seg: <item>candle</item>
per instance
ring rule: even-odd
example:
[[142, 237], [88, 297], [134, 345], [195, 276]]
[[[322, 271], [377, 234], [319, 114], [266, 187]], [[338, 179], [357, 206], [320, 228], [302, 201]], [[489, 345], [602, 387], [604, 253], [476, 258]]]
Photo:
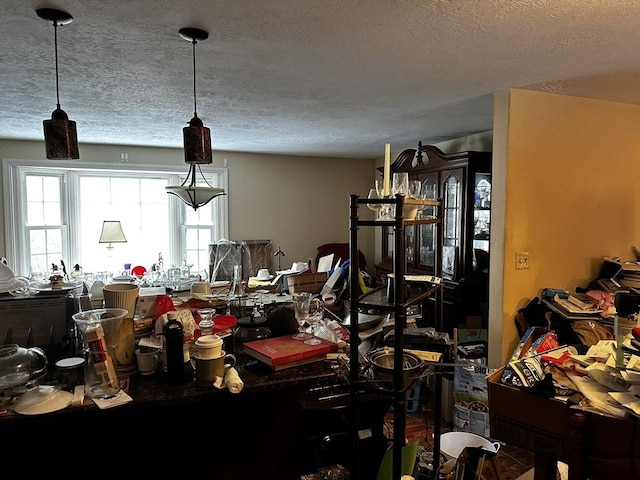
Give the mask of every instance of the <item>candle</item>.
[[383, 184], [383, 193], [385, 197], [390, 195], [390, 190], [390, 145], [387, 141], [385, 144], [384, 173]]

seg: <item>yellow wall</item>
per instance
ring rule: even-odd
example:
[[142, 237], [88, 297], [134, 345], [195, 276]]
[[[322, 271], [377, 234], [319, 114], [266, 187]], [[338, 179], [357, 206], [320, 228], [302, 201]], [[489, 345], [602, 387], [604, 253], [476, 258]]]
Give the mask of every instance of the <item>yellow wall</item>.
[[[517, 89], [512, 89], [496, 95], [494, 115], [494, 135], [492, 219], [490, 323], [490, 342], [489, 363], [494, 366], [504, 363], [518, 341], [513, 319], [518, 309], [523, 307], [545, 287], [572, 289], [585, 286], [598, 273], [603, 255], [619, 256], [625, 260], [633, 259], [631, 245], [640, 245], [640, 106]], [[529, 251], [530, 270], [515, 270], [515, 256], [518, 251]]]
[[[280, 246], [286, 255], [282, 260], [282, 268], [287, 268], [295, 261], [305, 261], [316, 256], [318, 246], [329, 242], [349, 242], [349, 194], [366, 196], [375, 176], [375, 159], [356, 159], [301, 157], [215, 151], [214, 156], [214, 168], [227, 165], [229, 186], [226, 199], [229, 206], [229, 240], [271, 240], [274, 252]], [[121, 152], [128, 152], [129, 164], [182, 166], [187, 171], [182, 149], [80, 144], [80, 162], [92, 163], [121, 163]], [[0, 158], [45, 160], [44, 142], [0, 140]], [[374, 229], [365, 229], [360, 232], [360, 247], [372, 268], [374, 255]], [[3, 209], [0, 205], [0, 256], [5, 255]], [[3, 187], [0, 181], [0, 198], [3, 198]], [[363, 210], [362, 215], [373, 213]], [[278, 266], [274, 258], [272, 267]]]

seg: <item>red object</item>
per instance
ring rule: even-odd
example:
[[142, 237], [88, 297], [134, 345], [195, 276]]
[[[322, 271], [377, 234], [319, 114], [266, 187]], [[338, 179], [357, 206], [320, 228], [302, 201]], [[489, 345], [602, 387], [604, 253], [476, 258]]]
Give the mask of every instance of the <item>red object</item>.
[[247, 342], [243, 343], [244, 353], [253, 357], [266, 364], [275, 370], [278, 370], [306, 363], [322, 360], [325, 358], [327, 353], [337, 351], [338, 344], [322, 339], [320, 344], [316, 345], [308, 345], [302, 340], [293, 339], [291, 335], [289, 335]]
[[157, 319], [163, 314], [172, 311], [176, 310], [172, 300], [168, 295], [158, 295], [156, 299], [156, 309], [155, 314]]
[[141, 277], [146, 273], [146, 268], [142, 266], [134, 266], [131, 271], [132, 275], [138, 276]]
[[222, 315], [218, 316], [213, 317], [214, 322], [214, 326], [213, 333], [216, 334], [224, 330], [231, 329], [237, 325], [237, 318], [232, 315]]
[[635, 340], [640, 341], [640, 327], [634, 327], [631, 333]]

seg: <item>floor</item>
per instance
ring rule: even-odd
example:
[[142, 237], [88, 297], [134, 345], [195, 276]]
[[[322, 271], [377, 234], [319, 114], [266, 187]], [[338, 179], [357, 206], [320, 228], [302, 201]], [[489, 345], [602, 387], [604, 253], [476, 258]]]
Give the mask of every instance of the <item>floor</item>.
[[[433, 447], [433, 412], [429, 389], [424, 389], [416, 413], [407, 413], [406, 438], [410, 442], [420, 439], [420, 447], [418, 461], [416, 467], [416, 480], [426, 480], [433, 477], [432, 471], [428, 465], [428, 461], [432, 457]], [[495, 462], [485, 461], [482, 473], [482, 480], [522, 480], [532, 476], [528, 474], [534, 466], [534, 457], [532, 453], [515, 446], [502, 444], [495, 458]], [[393, 438], [393, 415], [391, 411], [386, 418], [387, 434], [388, 438]], [[452, 430], [451, 425], [441, 420], [441, 433]], [[499, 476], [496, 472], [497, 468]]]

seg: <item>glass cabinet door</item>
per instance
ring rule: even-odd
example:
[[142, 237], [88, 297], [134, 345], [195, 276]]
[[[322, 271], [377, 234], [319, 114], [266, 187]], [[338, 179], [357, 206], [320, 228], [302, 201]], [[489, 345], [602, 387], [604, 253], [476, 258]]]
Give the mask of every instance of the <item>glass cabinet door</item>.
[[455, 171], [447, 174], [443, 178], [443, 232], [444, 232], [442, 257], [442, 274], [443, 278], [452, 280], [456, 278], [458, 270], [460, 239], [460, 225], [462, 201], [461, 194], [461, 174], [456, 176]]
[[[419, 226], [419, 253], [418, 266], [426, 269], [430, 272], [434, 272], [435, 262], [435, 255], [437, 243], [436, 232], [436, 225], [432, 224]], [[422, 180], [421, 195], [422, 199], [437, 200], [437, 176], [432, 177], [428, 177]], [[421, 218], [432, 217], [436, 215], [435, 207], [429, 206], [421, 210], [420, 215]]]
[[472, 268], [474, 272], [478, 272], [487, 273], [489, 266], [490, 222], [491, 218], [490, 214], [491, 194], [491, 175], [483, 173], [476, 173], [475, 178], [474, 200], [473, 211], [473, 259]]

